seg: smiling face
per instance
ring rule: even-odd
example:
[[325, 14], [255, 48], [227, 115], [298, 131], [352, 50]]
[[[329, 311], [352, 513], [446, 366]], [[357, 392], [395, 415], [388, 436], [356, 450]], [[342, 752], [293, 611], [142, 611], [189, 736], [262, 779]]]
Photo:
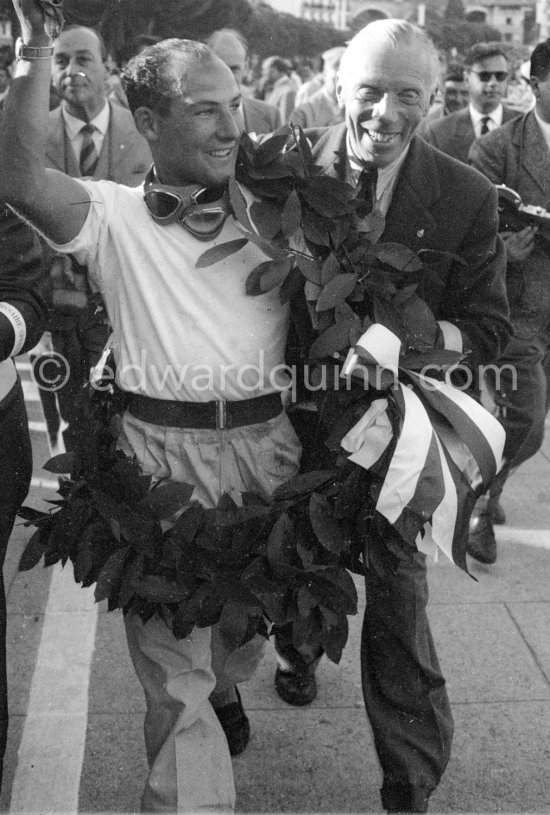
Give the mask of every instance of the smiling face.
[[[470, 101], [476, 111], [480, 113], [488, 114], [497, 108], [506, 92], [507, 78], [507, 61], [503, 55], [494, 55], [476, 61], [468, 70], [466, 74], [470, 97]], [[498, 79], [494, 74], [504, 75], [504, 79]], [[483, 74], [487, 73], [489, 76], [487, 80]]]
[[54, 86], [64, 101], [69, 113], [86, 121], [95, 117], [105, 105], [107, 70], [102, 57], [100, 41], [93, 31], [85, 28], [76, 28], [64, 31], [55, 42], [52, 73], [52, 78]]
[[446, 80], [444, 88], [444, 106], [449, 113], [452, 113], [457, 111], [468, 105], [469, 97], [469, 91], [466, 81]]
[[223, 62], [213, 55], [209, 62], [194, 62], [186, 67], [185, 72], [183, 95], [172, 100], [168, 116], [153, 113], [153, 131], [145, 134], [149, 140], [158, 174], [163, 183], [174, 185], [196, 183], [212, 186], [221, 184], [234, 174], [239, 140], [242, 129], [240, 114], [241, 95], [233, 74]]
[[352, 41], [340, 67], [337, 89], [338, 101], [345, 111], [345, 118], [353, 152], [360, 161], [373, 161], [380, 167], [388, 166], [399, 156], [408, 145], [422, 119], [428, 111], [432, 97], [433, 80], [431, 59], [419, 42], [403, 43], [393, 43], [386, 38], [374, 36]]

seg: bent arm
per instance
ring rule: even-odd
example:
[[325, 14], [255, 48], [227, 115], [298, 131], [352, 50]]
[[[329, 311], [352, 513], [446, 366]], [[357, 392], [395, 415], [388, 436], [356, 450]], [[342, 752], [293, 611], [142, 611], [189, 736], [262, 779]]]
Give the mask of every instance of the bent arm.
[[[90, 204], [88, 192], [78, 181], [60, 172], [45, 169], [45, 155], [48, 127], [49, 98], [51, 59], [19, 60], [5, 105], [0, 136], [0, 199], [8, 204], [27, 219], [46, 236], [59, 244], [67, 243], [78, 234], [86, 219]], [[50, 42], [44, 31], [37, 32], [24, 33], [24, 43], [37, 47], [48, 46]]]
[[496, 360], [510, 339], [511, 331], [505, 279], [506, 257], [502, 241], [497, 234], [497, 220], [496, 189], [490, 187], [465, 232], [464, 240], [456, 252], [464, 259], [465, 264], [455, 264], [448, 278], [440, 316], [454, 323], [467, 338], [465, 345], [472, 353], [472, 363], [483, 364]]

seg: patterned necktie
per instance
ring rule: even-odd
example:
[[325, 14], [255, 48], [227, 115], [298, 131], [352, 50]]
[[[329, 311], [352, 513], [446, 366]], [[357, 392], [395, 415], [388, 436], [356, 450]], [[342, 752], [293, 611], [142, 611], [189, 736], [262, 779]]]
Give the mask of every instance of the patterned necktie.
[[80, 155], [80, 159], [79, 163], [81, 176], [92, 176], [98, 163], [99, 155], [93, 139], [93, 134], [97, 128], [93, 125], [89, 123], [81, 128], [80, 132], [83, 136], [83, 140]]
[[480, 135], [483, 135], [491, 131], [489, 127], [488, 124], [491, 120], [490, 116], [486, 116], [481, 119], [481, 128]]
[[378, 175], [378, 167], [372, 162], [365, 162], [356, 187], [355, 194], [355, 198], [361, 202], [356, 211], [360, 217], [364, 217], [372, 212], [376, 198], [376, 190]]

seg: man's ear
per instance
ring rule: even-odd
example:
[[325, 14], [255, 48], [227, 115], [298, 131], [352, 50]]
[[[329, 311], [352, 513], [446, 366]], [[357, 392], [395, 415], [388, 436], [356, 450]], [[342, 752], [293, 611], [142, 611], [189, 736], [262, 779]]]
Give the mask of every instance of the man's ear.
[[339, 108], [343, 111], [345, 108], [342, 91], [342, 84], [337, 76], [336, 85], [336, 96]]
[[158, 128], [157, 115], [150, 108], [144, 107], [138, 107], [134, 113], [134, 122], [139, 133], [149, 142], [153, 142], [158, 140]]

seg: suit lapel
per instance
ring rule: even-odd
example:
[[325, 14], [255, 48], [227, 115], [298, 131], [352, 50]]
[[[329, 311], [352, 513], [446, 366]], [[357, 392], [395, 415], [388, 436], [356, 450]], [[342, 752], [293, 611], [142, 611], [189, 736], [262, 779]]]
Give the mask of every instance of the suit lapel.
[[[418, 137], [414, 137], [411, 143], [408, 154], [401, 169], [386, 218], [385, 230], [381, 240], [399, 242], [408, 246], [414, 251], [426, 246], [426, 242], [437, 229], [437, 224], [429, 211], [440, 196], [440, 186], [431, 148]], [[346, 123], [327, 129], [315, 145], [313, 152], [316, 162], [322, 165], [327, 175], [346, 180]]]
[[415, 137], [412, 141], [398, 180], [386, 218], [386, 226], [381, 240], [401, 243], [416, 251], [425, 246], [431, 235], [435, 233], [437, 225], [431, 213], [431, 209], [440, 196], [440, 185], [431, 150], [419, 137]]
[[516, 142], [521, 152], [521, 160], [520, 172], [524, 172], [529, 175], [535, 188], [539, 193], [539, 205], [549, 206], [548, 191], [550, 187], [550, 152], [535, 118], [533, 112], [526, 116], [517, 131]]
[[[46, 148], [46, 157], [52, 167], [66, 173], [68, 169], [65, 166], [65, 134], [61, 110], [61, 106], [50, 113], [48, 131], [48, 136]], [[66, 145], [68, 146], [70, 151], [70, 145]]]

